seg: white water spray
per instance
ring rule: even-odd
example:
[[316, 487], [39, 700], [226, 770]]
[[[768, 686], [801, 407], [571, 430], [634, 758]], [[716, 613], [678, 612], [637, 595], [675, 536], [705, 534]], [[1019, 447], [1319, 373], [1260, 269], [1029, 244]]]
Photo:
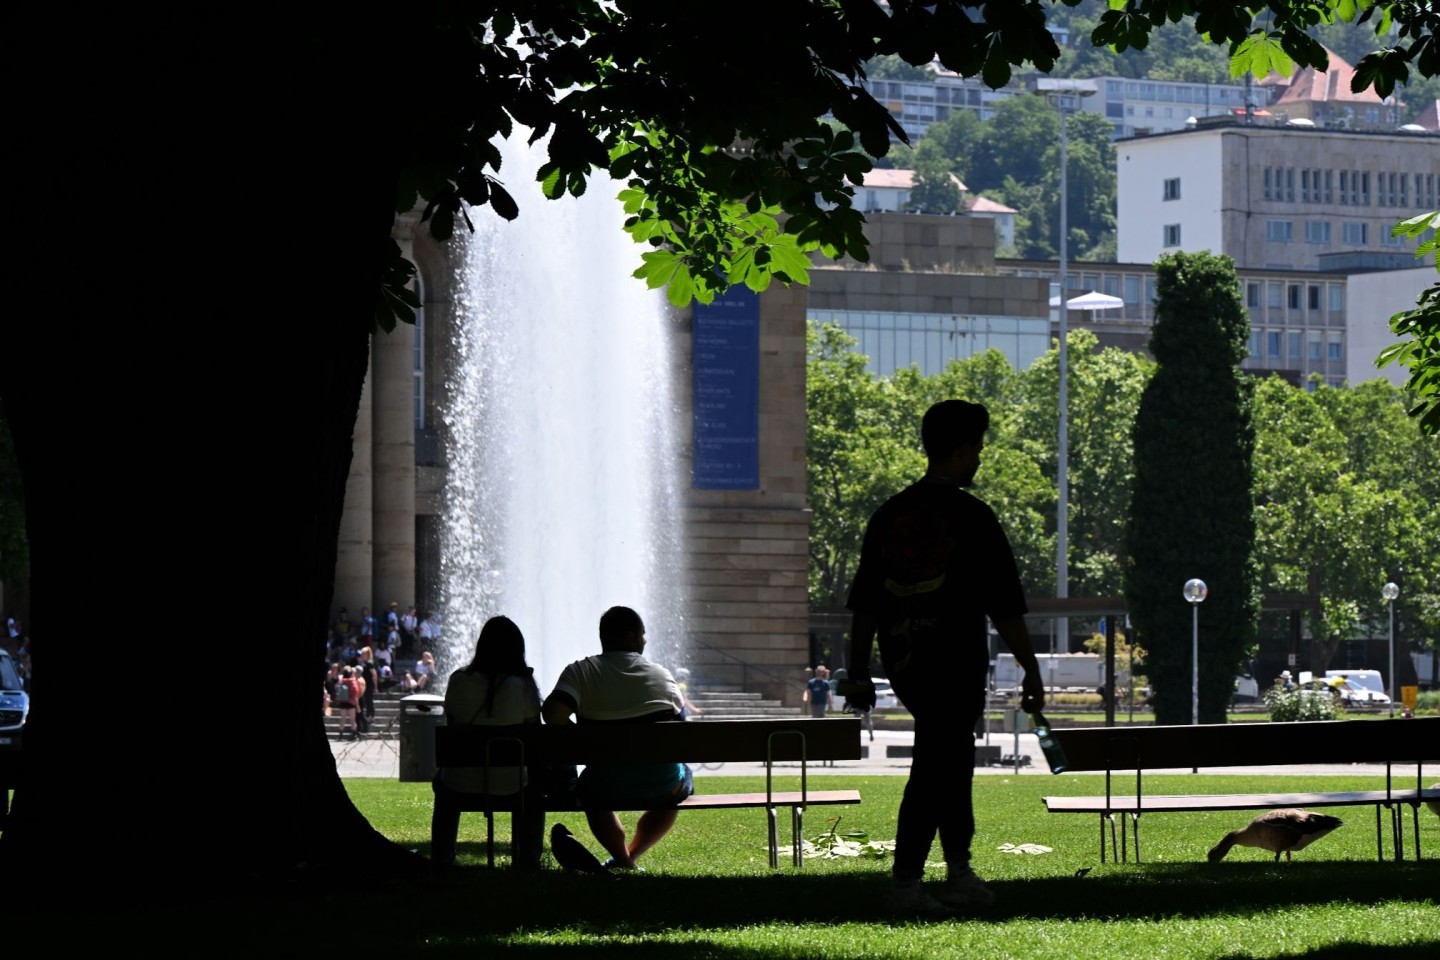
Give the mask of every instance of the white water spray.
[[673, 429], [678, 415], [670, 381], [672, 364], [664, 297], [630, 276], [644, 250], [623, 233], [618, 183], [598, 174], [584, 197], [547, 201], [533, 178], [545, 146], [526, 147], [519, 129], [502, 149], [501, 179], [522, 207], [518, 221], [505, 222], [486, 209], [472, 211], [476, 234], [455, 239], [466, 252], [456, 260], [456, 321], [450, 346], [453, 373], [447, 387], [448, 466], [440, 543], [443, 643], [437, 652], [441, 680], [471, 659], [480, 627], [489, 616], [505, 613], [520, 626], [542, 695], [548, 694], [567, 662], [599, 652], [598, 618], [611, 605], [636, 608], [646, 623], [650, 657], [675, 667], [683, 655], [684, 611], [679, 464]]

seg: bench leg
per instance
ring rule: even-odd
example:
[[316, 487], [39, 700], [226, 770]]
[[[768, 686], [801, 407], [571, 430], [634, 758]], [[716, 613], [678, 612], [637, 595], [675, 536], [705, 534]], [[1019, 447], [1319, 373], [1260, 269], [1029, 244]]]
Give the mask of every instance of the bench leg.
[[487, 854], [487, 867], [494, 869], [494, 812], [486, 810], [485, 814], [487, 825], [487, 840], [486, 844]]
[[1375, 808], [1376, 818], [1377, 854], [1377, 860], [1383, 863], [1383, 837], [1381, 823], [1380, 805], [1376, 804]]
[[772, 869], [778, 869], [778, 844], [776, 810], [773, 806], [767, 806], [768, 826], [769, 854], [769, 862]]
[[1132, 814], [1134, 838], [1134, 847], [1136, 855], [1136, 861], [1137, 865], [1141, 863], [1141, 845], [1139, 825], [1139, 821], [1140, 817], [1139, 813]]
[[803, 832], [802, 828], [803, 812], [803, 807], [797, 805], [792, 807], [792, 835], [793, 865], [797, 868], [803, 867], [803, 857], [802, 842]]
[[1421, 847], [1418, 809], [1420, 805], [1418, 801], [1412, 804], [1412, 816], [1415, 841], [1416, 860], [1418, 863], [1421, 859]]

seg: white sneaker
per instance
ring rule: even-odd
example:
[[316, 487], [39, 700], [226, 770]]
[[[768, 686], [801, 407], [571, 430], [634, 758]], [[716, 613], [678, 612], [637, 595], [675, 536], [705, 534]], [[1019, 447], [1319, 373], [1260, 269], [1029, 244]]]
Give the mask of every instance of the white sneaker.
[[954, 911], [920, 888], [918, 884], [906, 886], [891, 886], [884, 897], [884, 905], [887, 912], [895, 916], [914, 917], [948, 917], [954, 915]]
[[967, 869], [962, 873], [951, 875], [949, 879], [934, 891], [932, 898], [946, 907], [957, 907], [971, 905], [989, 905], [995, 902], [996, 896], [971, 870]]

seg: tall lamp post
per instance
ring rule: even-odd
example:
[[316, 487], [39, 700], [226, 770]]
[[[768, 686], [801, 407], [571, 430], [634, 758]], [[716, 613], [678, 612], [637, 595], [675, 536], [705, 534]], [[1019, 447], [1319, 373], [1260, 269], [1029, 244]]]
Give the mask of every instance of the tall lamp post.
[[[1068, 366], [1068, 309], [1066, 303], [1068, 292], [1068, 144], [1066, 117], [1071, 100], [1094, 95], [1098, 89], [1093, 81], [1036, 77], [1028, 83], [1033, 94], [1045, 97], [1056, 105], [1060, 120], [1060, 191], [1058, 268], [1059, 272], [1058, 339], [1059, 344], [1058, 417], [1057, 589], [1057, 598], [1068, 598]], [[1061, 617], [1059, 634], [1060, 652], [1069, 652], [1068, 618]]]
[[1198, 725], [1198, 705], [1199, 701], [1198, 688], [1198, 607], [1208, 596], [1208, 588], [1205, 582], [1199, 579], [1190, 579], [1184, 584], [1183, 595], [1192, 607], [1192, 725]]
[[1389, 660], [1388, 691], [1390, 699], [1390, 715], [1393, 719], [1395, 713], [1395, 650], [1394, 601], [1398, 598], [1400, 591], [1398, 585], [1393, 582], [1386, 582], [1382, 589], [1382, 595], [1389, 605]]

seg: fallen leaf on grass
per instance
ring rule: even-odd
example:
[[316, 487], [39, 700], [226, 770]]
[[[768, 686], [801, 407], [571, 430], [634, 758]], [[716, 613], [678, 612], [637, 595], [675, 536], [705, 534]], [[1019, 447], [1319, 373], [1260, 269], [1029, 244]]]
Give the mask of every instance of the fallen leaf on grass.
[[1002, 852], [1016, 854], [1028, 854], [1037, 855], [1052, 852], [1053, 848], [1033, 843], [1027, 843], [1016, 845], [1009, 843], [1000, 844], [997, 849]]

